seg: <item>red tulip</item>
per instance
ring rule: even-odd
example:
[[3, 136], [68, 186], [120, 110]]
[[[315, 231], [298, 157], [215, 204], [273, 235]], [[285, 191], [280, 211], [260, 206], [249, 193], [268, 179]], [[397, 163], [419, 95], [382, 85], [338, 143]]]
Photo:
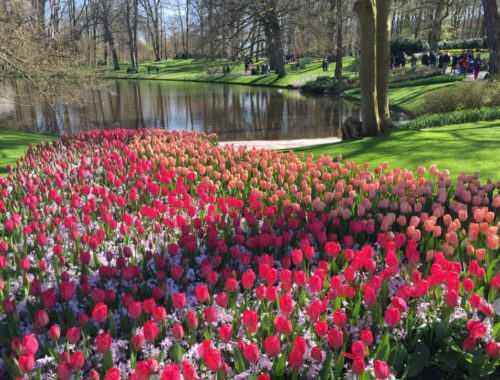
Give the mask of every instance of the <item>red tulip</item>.
[[215, 349], [209, 349], [205, 354], [203, 358], [207, 367], [209, 371], [215, 372], [219, 370], [222, 364], [221, 355], [219, 351]]
[[82, 369], [85, 361], [85, 358], [82, 352], [75, 352], [71, 354], [70, 359], [71, 368], [74, 370], [78, 371]]
[[62, 282], [60, 286], [60, 290], [62, 298], [66, 301], [70, 300], [75, 296], [76, 288], [74, 283], [70, 281], [66, 282]]
[[301, 369], [303, 365], [303, 354], [294, 350], [292, 350], [289, 355], [288, 360], [289, 365], [293, 370], [297, 371]]
[[219, 329], [219, 334], [221, 341], [226, 343], [230, 341], [231, 339], [233, 330], [231, 325], [229, 324], [228, 324], [221, 326]]
[[35, 313], [35, 320], [40, 326], [44, 327], [48, 325], [50, 321], [49, 315], [47, 311], [42, 309], [40, 310], [36, 310]]
[[256, 333], [258, 329], [258, 315], [255, 311], [251, 310], [245, 310], [243, 314], [243, 323], [249, 333]]
[[35, 362], [33, 354], [24, 354], [19, 357], [18, 362], [19, 368], [23, 374], [26, 373], [30, 373], [34, 370]]
[[361, 333], [361, 340], [366, 346], [370, 346], [373, 342], [373, 335], [370, 329], [364, 329]]
[[248, 290], [249, 289], [252, 287], [256, 277], [254, 272], [251, 270], [247, 270], [242, 276], [242, 284], [243, 288]]
[[141, 334], [135, 334], [132, 339], [131, 342], [133, 349], [136, 351], [140, 349], [141, 349], [144, 344], [145, 339], [143, 335]]
[[97, 352], [102, 353], [104, 353], [110, 350], [111, 346], [112, 339], [111, 335], [108, 334], [103, 332], [104, 333], [99, 334], [95, 339], [96, 348]]
[[279, 317], [275, 317], [274, 322], [275, 327], [277, 332], [284, 335], [288, 335], [291, 333], [292, 329], [292, 322], [284, 317], [278, 316]]
[[180, 310], [184, 308], [186, 303], [186, 297], [184, 293], [176, 293], [172, 295], [172, 303], [175, 308]]
[[72, 371], [71, 366], [69, 363], [63, 362], [57, 366], [56, 371], [57, 377], [62, 380], [68, 380], [70, 379], [72, 375]]
[[121, 380], [121, 371], [117, 368], [110, 368], [106, 373], [104, 377], [104, 380]]
[[198, 327], [198, 320], [195, 313], [193, 311], [189, 310], [186, 314], [186, 322], [187, 324], [190, 329], [197, 329]]
[[279, 303], [281, 312], [285, 314], [289, 314], [293, 312], [294, 310], [294, 302], [292, 297], [286, 294], [285, 294], [280, 297], [280, 299]]
[[148, 321], [144, 323], [143, 327], [143, 331], [145, 340], [149, 342], [153, 342], [159, 334], [159, 330], [158, 326], [155, 322], [151, 321]]
[[357, 375], [361, 375], [365, 370], [365, 362], [363, 357], [355, 357], [353, 361], [352, 366], [353, 373]]
[[487, 356], [492, 359], [495, 359], [500, 357], [500, 344], [495, 341], [491, 341], [487, 343], [485, 349]]
[[251, 342], [252, 343], [246, 344], [243, 348], [243, 355], [248, 362], [251, 363], [255, 363], [259, 360], [260, 356], [259, 348], [258, 347], [255, 343]]
[[390, 368], [389, 367], [385, 361], [377, 360], [375, 360], [374, 365], [374, 369], [375, 377], [378, 379], [383, 380], [388, 378], [391, 374]]
[[142, 313], [142, 303], [140, 302], [133, 301], [129, 303], [127, 307], [128, 312], [131, 318], [136, 319], [138, 319]]
[[332, 348], [336, 349], [340, 349], [343, 345], [343, 333], [340, 331], [336, 329], [331, 329], [328, 333], [328, 341]]
[[180, 323], [176, 323], [172, 328], [172, 332], [174, 337], [176, 340], [180, 340], [183, 338], [184, 334], [184, 330], [181, 324]]
[[69, 343], [76, 344], [80, 340], [81, 336], [80, 328], [76, 327], [72, 327], [67, 330], [66, 337]]
[[207, 302], [208, 301], [210, 296], [209, 293], [208, 287], [205, 285], [198, 285], [195, 290], [196, 296], [198, 300], [198, 302], [203, 303]]
[[107, 317], [108, 311], [108, 306], [103, 303], [98, 303], [93, 307], [92, 314], [92, 318], [95, 322], [100, 323], [104, 321]]
[[400, 320], [400, 311], [396, 308], [391, 305], [386, 310], [384, 314], [384, 319], [385, 323], [389, 326], [394, 326], [398, 324]]
[[177, 364], [173, 363], [170, 363], [166, 365], [162, 371], [162, 380], [180, 380], [181, 378], [180, 374], [180, 370]]
[[56, 341], [59, 339], [61, 334], [59, 326], [56, 323], [49, 328], [48, 335], [51, 340]]
[[25, 336], [24, 335], [22, 342], [22, 350], [23, 354], [28, 355], [34, 355], [38, 350], [39, 345], [35, 335], [34, 334], [30, 334]]

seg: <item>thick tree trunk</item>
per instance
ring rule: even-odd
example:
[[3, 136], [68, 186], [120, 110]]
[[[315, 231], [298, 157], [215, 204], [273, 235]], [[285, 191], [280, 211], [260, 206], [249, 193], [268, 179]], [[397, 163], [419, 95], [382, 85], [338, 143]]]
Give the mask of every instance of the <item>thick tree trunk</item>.
[[279, 78], [283, 78], [286, 74], [282, 39], [281, 27], [279, 21], [278, 16], [275, 11], [276, 7], [273, 7], [268, 13], [267, 18], [269, 25], [269, 30], [271, 35], [272, 43], [272, 49], [270, 52], [273, 57], [274, 64], [274, 68]]
[[432, 26], [429, 37], [429, 44], [430, 50], [436, 52], [438, 49], [438, 45], [440, 41], [441, 36], [442, 24], [443, 18], [444, 20], [443, 13], [444, 9], [446, 0], [438, 0], [435, 8], [434, 15], [432, 23]]
[[343, 58], [344, 54], [343, 49], [343, 16], [342, 1], [337, 1], [337, 20], [336, 43], [335, 68], [335, 73], [334, 75], [336, 79], [341, 79], [343, 71]]
[[390, 115], [388, 94], [390, 58], [391, 10], [391, 0], [378, 0], [376, 3], [376, 71], [377, 76], [376, 80], [378, 104], [378, 110], [382, 129], [393, 125]]
[[375, 0], [358, 0], [355, 4], [354, 9], [360, 19], [361, 29], [361, 46], [360, 81], [362, 108], [362, 131], [364, 135], [378, 135], [380, 132], [380, 120], [378, 110], [377, 88], [376, 51], [376, 5]]
[[492, 77], [500, 77], [500, 16], [496, 0], [483, 0], [486, 33], [488, 41], [488, 48], [490, 53], [489, 68], [489, 72]]
[[111, 51], [114, 71], [115, 70], [119, 70], [120, 68], [119, 60], [114, 42], [114, 39], [110, 28], [108, 22], [104, 22], [105, 35], [105, 39], [107, 42]]
[[133, 9], [132, 11], [132, 9], [133, 5], [128, 2], [127, 2], [125, 6], [125, 19], [127, 27], [128, 37], [128, 43], [130, 59], [131, 68], [132, 72], [134, 72], [137, 66], [136, 65], [135, 53], [134, 48], [134, 37], [133, 33], [132, 20], [131, 21]]

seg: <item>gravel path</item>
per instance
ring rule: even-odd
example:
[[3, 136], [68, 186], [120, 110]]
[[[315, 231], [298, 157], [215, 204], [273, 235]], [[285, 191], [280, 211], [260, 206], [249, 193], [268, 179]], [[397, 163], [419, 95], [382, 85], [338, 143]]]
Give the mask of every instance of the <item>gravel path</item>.
[[317, 145], [337, 143], [343, 141], [338, 137], [329, 137], [327, 138], [304, 139], [286, 140], [264, 140], [242, 141], [232, 141], [220, 142], [221, 145], [233, 145], [237, 147], [242, 146], [246, 146], [247, 148], [251, 148], [282, 149], [288, 149], [299, 148]]

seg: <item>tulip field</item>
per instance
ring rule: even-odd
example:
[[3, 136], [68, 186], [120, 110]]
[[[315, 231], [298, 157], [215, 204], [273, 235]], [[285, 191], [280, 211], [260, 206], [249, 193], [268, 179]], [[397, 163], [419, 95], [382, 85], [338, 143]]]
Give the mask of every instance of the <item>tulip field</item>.
[[417, 172], [345, 161], [340, 157], [306, 155], [219, 145], [215, 135], [153, 130], [107, 130], [79, 134], [30, 147], [24, 157], [0, 179], [0, 379], [161, 379], [165, 380], [222, 379], [350, 379], [441, 378], [498, 379], [500, 364], [500, 275], [499, 270], [500, 184], [464, 174], [452, 179], [446, 170], [420, 167]]

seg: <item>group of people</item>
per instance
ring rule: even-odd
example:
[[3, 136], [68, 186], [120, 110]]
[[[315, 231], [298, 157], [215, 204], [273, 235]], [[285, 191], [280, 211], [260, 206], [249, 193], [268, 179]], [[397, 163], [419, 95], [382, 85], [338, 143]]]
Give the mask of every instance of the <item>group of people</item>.
[[244, 72], [246, 73], [250, 70], [251, 75], [269, 75], [270, 73], [270, 67], [268, 63], [266, 63], [262, 64], [251, 67], [249, 66], [254, 63], [252, 59], [248, 57], [244, 59]]
[[[456, 55], [450, 56], [449, 52], [444, 52], [437, 54], [432, 51], [429, 52], [425, 51], [421, 58], [422, 65], [432, 68], [439, 68], [444, 75], [451, 63], [451, 73], [461, 75], [473, 74], [476, 80], [483, 65], [483, 62], [479, 53], [475, 57], [472, 51], [462, 53], [461, 55]], [[390, 68], [393, 69], [405, 68], [408, 61], [408, 56], [403, 52], [399, 54], [391, 56]], [[409, 61], [412, 67], [416, 67], [418, 59], [414, 53], [409, 56]]]
[[256, 66], [251, 69], [251, 75], [269, 75], [270, 73], [270, 68], [269, 64], [266, 63], [259, 66]]
[[[391, 69], [394, 69], [405, 68], [408, 61], [407, 56], [404, 52], [401, 53], [395, 56], [391, 56], [391, 60], [390, 65]], [[411, 67], [415, 67], [417, 63], [417, 58], [415, 54], [412, 54], [409, 59], [409, 61], [411, 65]]]
[[452, 73], [456, 73], [458, 68], [458, 74], [465, 76], [468, 74], [472, 73], [475, 79], [477, 79], [482, 66], [483, 62], [479, 53], [474, 58], [474, 54], [470, 51], [466, 53], [463, 53], [459, 56], [454, 55], [452, 58]]

